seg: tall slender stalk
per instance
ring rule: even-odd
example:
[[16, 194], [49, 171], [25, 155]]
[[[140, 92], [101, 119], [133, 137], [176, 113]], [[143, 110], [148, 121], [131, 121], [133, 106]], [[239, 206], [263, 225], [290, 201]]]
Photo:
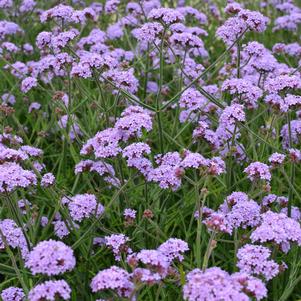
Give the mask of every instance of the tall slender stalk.
[[216, 233], [214, 230], [213, 233], [212, 231], [210, 237], [207, 247], [206, 252], [203, 259], [203, 264], [202, 266], [203, 272], [208, 266], [209, 259], [215, 246], [214, 245], [214, 240]]
[[203, 210], [207, 195], [208, 195], [208, 192], [206, 187], [207, 183], [208, 177], [206, 177], [203, 187], [197, 201], [197, 211], [199, 215], [197, 221], [197, 225], [196, 244], [196, 249], [195, 260], [198, 268], [201, 268], [201, 239], [202, 225]]

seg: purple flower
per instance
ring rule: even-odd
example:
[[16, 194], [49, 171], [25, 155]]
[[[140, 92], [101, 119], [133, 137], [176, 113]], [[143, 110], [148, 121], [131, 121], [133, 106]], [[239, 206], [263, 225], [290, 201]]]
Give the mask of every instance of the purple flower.
[[16, 53], [20, 51], [20, 48], [15, 45], [14, 43], [8, 42], [3, 42], [1, 45], [1, 47], [2, 49], [8, 51], [6, 52]]
[[91, 288], [93, 292], [96, 292], [110, 289], [117, 292], [120, 297], [129, 297], [134, 289], [134, 284], [131, 282], [129, 273], [123, 269], [116, 266], [113, 266], [108, 269], [103, 270], [98, 272], [98, 274], [92, 279], [91, 284]]
[[[28, 75], [29, 71], [28, 66], [21, 62], [17, 61], [11, 65], [11, 74], [17, 78], [22, 79], [27, 75]], [[31, 77], [27, 80], [27, 78], [24, 79], [26, 86], [25, 88], [35, 81], [35, 79], [31, 79]], [[21, 89], [22, 87], [22, 82], [21, 84]], [[27, 84], [26, 81], [27, 81], [28, 81]]]
[[248, 44], [243, 47], [243, 51], [247, 53], [250, 57], [253, 56], [251, 57], [259, 58], [263, 56], [267, 53], [267, 50], [264, 45], [256, 41], [249, 41]]
[[50, 32], [44, 32], [44, 31], [39, 33], [36, 39], [36, 44], [39, 49], [45, 49], [45, 48], [50, 46], [52, 38], [52, 33]]
[[243, 5], [238, 4], [240, 3], [235, 2], [231, 2], [227, 4], [224, 10], [226, 12], [224, 13], [231, 14], [236, 14], [243, 9]]
[[301, 230], [299, 222], [296, 222], [294, 219], [287, 217], [287, 215], [283, 213], [275, 213], [271, 211], [267, 211], [266, 213], [262, 214], [262, 220], [261, 224], [257, 227], [251, 235], [252, 242], [261, 242], [259, 243], [271, 242], [280, 246], [283, 252], [287, 253], [290, 248], [290, 243], [297, 243], [300, 247], [301, 243]]
[[36, 5], [36, 2], [33, 0], [23, 0], [19, 8], [19, 11], [22, 13], [24, 13], [32, 11]]
[[249, 199], [248, 195], [246, 193], [242, 192], [233, 192], [228, 196], [226, 198], [226, 202], [225, 202], [227, 205], [232, 206], [238, 203], [243, 202], [247, 202]]
[[87, 155], [91, 153], [92, 152], [94, 152], [96, 158], [102, 158], [113, 157], [117, 155], [121, 150], [119, 146], [119, 142], [121, 138], [120, 133], [117, 129], [113, 128], [109, 128], [97, 133], [93, 138], [89, 139], [86, 143], [82, 148], [80, 153], [83, 155]]
[[137, 211], [133, 209], [129, 208], [126, 208], [124, 211], [123, 215], [126, 219], [130, 219], [133, 220], [137, 217], [136, 216]]
[[77, 174], [82, 173], [87, 171], [92, 172], [96, 172], [101, 176], [105, 175], [106, 174], [114, 176], [115, 174], [114, 168], [109, 164], [101, 161], [83, 160], [82, 159], [75, 167], [75, 174]]
[[193, 34], [188, 32], [184, 32], [182, 33], [175, 33], [170, 36], [169, 40], [171, 45], [178, 48], [181, 46], [182, 51], [183, 50], [194, 49], [197, 51], [199, 50], [201, 54], [204, 48], [205, 47], [203, 42], [200, 38]]
[[148, 144], [139, 142], [137, 143], [133, 143], [123, 149], [122, 153], [123, 157], [128, 159], [129, 160], [133, 159], [140, 158], [144, 155], [142, 154], [150, 154], [151, 152], [151, 150]]
[[268, 181], [272, 180], [271, 179], [271, 175], [269, 166], [263, 163], [259, 162], [252, 162], [248, 167], [244, 169], [244, 171], [248, 176], [248, 178], [252, 181], [254, 181], [258, 179]]
[[123, 111], [120, 118], [116, 122], [114, 128], [117, 129], [120, 134], [122, 140], [125, 141], [129, 140], [131, 138], [138, 137], [142, 137], [142, 130], [145, 129], [148, 133], [152, 128], [152, 118], [150, 112], [138, 106], [130, 106]]
[[281, 54], [282, 53], [286, 54], [290, 56], [297, 57], [297, 58], [301, 56], [301, 46], [297, 43], [286, 44], [280, 43], [276, 43], [273, 47], [273, 52], [277, 54]]
[[233, 301], [231, 300], [244, 301], [250, 300], [250, 298], [254, 296], [258, 300], [263, 299], [267, 294], [267, 289], [262, 281], [246, 274], [238, 273], [231, 275], [216, 266], [203, 271], [199, 269], [195, 269], [187, 274], [187, 281], [183, 288], [183, 295], [184, 299], [189, 301], [222, 300]]
[[220, 38], [222, 39], [225, 44], [229, 45], [232, 43], [241, 35], [247, 30], [247, 28], [246, 24], [242, 19], [235, 16], [230, 18], [221, 26], [217, 28], [216, 35]]
[[[292, 206], [291, 209], [291, 215], [290, 217], [296, 221], [298, 221], [298, 223], [301, 219], [301, 212], [299, 208], [294, 206]], [[284, 213], [284, 214], [288, 215], [288, 208], [282, 208], [280, 212], [280, 213]]]
[[[186, 110], [182, 112], [180, 116], [180, 121], [183, 122], [187, 120], [189, 115], [191, 115], [192, 112], [205, 110], [206, 106], [208, 102], [206, 98], [197, 90], [193, 88], [188, 88], [188, 89], [184, 91], [180, 98], [179, 103], [180, 108], [184, 109]], [[185, 116], [182, 115], [185, 114]]]
[[159, 183], [160, 188], [166, 189], [171, 188], [172, 190], [176, 190], [180, 187], [181, 183], [181, 177], [183, 174], [184, 169], [180, 167], [181, 159], [179, 153], [175, 152], [169, 152], [165, 154], [157, 157], [156, 161], [159, 166], [150, 170], [147, 176], [148, 181], [153, 181]]
[[270, 93], [277, 93], [285, 89], [300, 89], [301, 87], [301, 80], [299, 76], [293, 75], [280, 75], [276, 77], [268, 79], [267, 80], [265, 84], [265, 90]]
[[297, 149], [290, 148], [289, 151], [288, 149], [290, 159], [292, 162], [299, 163], [301, 160], [301, 151]]
[[161, 34], [163, 30], [163, 26], [159, 23], [157, 22], [154, 22], [150, 23], [144, 23], [142, 27], [135, 30], [135, 37], [140, 41], [144, 41], [150, 43], [154, 42], [157, 37]]
[[16, 101], [15, 96], [9, 93], [6, 93], [2, 95], [1, 98], [3, 103], [9, 103], [10, 105], [14, 105]]
[[237, 122], [244, 122], [246, 118], [245, 115], [243, 108], [243, 106], [238, 104], [232, 104], [232, 105], [225, 108], [221, 114], [219, 120], [220, 124], [221, 124], [225, 126], [229, 126], [234, 124]]
[[71, 289], [68, 284], [65, 280], [50, 280], [37, 285], [32, 289], [31, 289], [29, 293], [28, 298], [30, 301], [39, 301], [43, 300], [48, 301], [52, 301], [58, 298], [65, 300], [69, 300], [71, 295]]
[[104, 7], [105, 13], [110, 14], [111, 14], [117, 11], [119, 3], [120, 3], [120, 0], [106, 0], [105, 6]]
[[48, 217], [44, 216], [42, 216], [40, 222], [41, 226], [44, 227], [48, 224], [49, 220]]
[[36, 87], [38, 84], [37, 79], [33, 77], [26, 77], [21, 83], [21, 91], [24, 93], [26, 93], [34, 87]]
[[13, 1], [11, 0], [1, 0], [0, 3], [0, 8], [3, 9], [8, 9], [12, 7], [13, 5]]
[[[194, 59], [188, 57], [185, 59], [185, 63], [183, 71], [187, 75], [184, 79], [184, 83], [188, 85], [189, 84], [190, 84], [192, 80], [198, 80], [196, 81], [200, 84], [204, 84], [203, 83], [202, 79], [199, 78], [204, 70], [204, 66], [201, 64], [197, 63]], [[209, 55], [205, 53], [200, 53], [201, 50], [205, 50], [202, 48], [197, 48], [196, 50], [192, 49], [192, 52], [196, 51], [196, 54], [193, 54], [196, 56], [200, 56], [205, 57]], [[181, 73], [179, 70], [178, 74], [180, 75]], [[182, 53], [182, 51], [180, 48], [180, 53]]]
[[256, 108], [258, 99], [263, 95], [263, 93], [261, 89], [254, 85], [249, 81], [244, 79], [234, 78], [233, 79], [229, 79], [224, 81], [222, 87], [222, 91], [229, 91], [230, 94], [235, 96], [239, 98], [239, 100], [245, 103], [246, 103], [247, 107], [252, 108]]
[[263, 281], [259, 279], [249, 275], [245, 273], [240, 272], [238, 273], [234, 273], [232, 276], [233, 280], [239, 284], [240, 285], [241, 285], [244, 292], [257, 300], [261, 300], [267, 296], [267, 290], [265, 285]]
[[228, 19], [224, 24], [217, 29], [216, 35], [222, 39], [226, 44], [230, 44], [236, 40], [242, 33], [248, 30], [259, 32], [263, 32], [266, 28], [269, 19], [260, 13], [256, 11], [252, 11], [245, 9], [236, 9], [237, 15]]
[[0, 192], [6, 192], [4, 191], [10, 192], [19, 187], [25, 188], [31, 185], [35, 185], [37, 184], [37, 180], [36, 176], [33, 172], [29, 170], [24, 170], [19, 164], [12, 162], [8, 162], [10, 163], [5, 163], [0, 165]]
[[24, 152], [21, 150], [17, 150], [5, 147], [4, 148], [1, 144], [0, 146], [0, 163], [11, 162], [21, 162], [26, 160], [27, 158], [28, 160], [28, 155]]
[[287, 198], [283, 196], [278, 196], [274, 194], [269, 194], [263, 198], [262, 201], [262, 205], [265, 206], [269, 206], [274, 203], [277, 202], [281, 207], [286, 206], [288, 202], [288, 198]]
[[239, 11], [238, 16], [241, 19], [245, 22], [249, 30], [257, 32], [261, 32], [265, 31], [266, 28], [269, 21], [269, 19], [261, 14], [260, 12], [247, 10], [248, 9], [243, 9]]
[[188, 244], [184, 241], [180, 239], [174, 238], [170, 238], [165, 242], [161, 244], [158, 248], [158, 252], [159, 251], [168, 258], [169, 261], [171, 262], [176, 259], [182, 262], [184, 258], [182, 254], [189, 250]]
[[230, 228], [234, 229], [240, 227], [244, 228], [257, 226], [260, 222], [261, 218], [260, 217], [260, 212], [261, 208], [260, 207], [256, 202], [252, 200], [247, 200], [249, 201], [240, 201], [238, 202], [234, 205], [232, 207], [226, 215], [225, 217]]
[[32, 250], [29, 254], [25, 264], [26, 267], [30, 269], [33, 275], [38, 274], [45, 274], [49, 276], [56, 275], [72, 270], [75, 266], [76, 261], [73, 252], [71, 248], [60, 241], [49, 240], [47, 241], [43, 241], [37, 244]]
[[47, 173], [44, 175], [43, 176], [41, 180], [41, 186], [44, 187], [48, 187], [54, 185], [55, 181], [55, 176], [51, 173]]
[[183, 169], [189, 168], [193, 168], [197, 169], [202, 167], [206, 167], [210, 165], [212, 168], [212, 165], [210, 161], [202, 156], [201, 154], [197, 153], [193, 153], [189, 151], [185, 150], [184, 153], [184, 158], [181, 163], [181, 167], [185, 168]]
[[280, 133], [282, 138], [282, 144], [284, 149], [289, 149], [287, 148], [291, 147], [291, 142], [296, 144], [300, 144], [299, 143], [301, 136], [301, 120], [293, 120], [291, 121], [290, 122], [290, 126], [287, 124], [285, 124], [282, 128]]
[[264, 99], [264, 101], [268, 104], [273, 108], [279, 111], [283, 112], [287, 112], [289, 108], [288, 107], [283, 98], [277, 94], [275, 93], [271, 93], [273, 94], [268, 94]]
[[130, 265], [132, 266], [136, 266], [139, 262], [146, 266], [150, 271], [152, 271], [155, 277], [160, 277], [161, 279], [165, 278], [168, 274], [168, 271], [170, 264], [169, 258], [160, 251], [158, 250], [142, 250], [138, 253], [129, 255], [127, 260]]
[[22, 289], [17, 287], [10, 287], [6, 289], [4, 289], [1, 293], [1, 297], [3, 301], [21, 301], [25, 300], [25, 295]]
[[55, 53], [59, 53], [64, 47], [66, 47], [69, 42], [79, 35], [79, 31], [76, 29], [72, 28], [71, 30], [59, 33], [58, 35], [54, 36], [51, 37], [51, 41], [50, 45], [54, 51]]
[[32, 205], [27, 199], [20, 199], [18, 202], [18, 206], [22, 214], [25, 214], [31, 209]]
[[85, 193], [87, 194], [78, 194], [72, 197], [63, 197], [61, 202], [68, 207], [71, 218], [75, 221], [80, 222], [85, 218], [88, 218], [94, 214], [98, 216], [102, 214], [104, 212], [104, 208], [101, 204], [97, 202], [95, 195]]
[[[24, 259], [28, 256], [28, 252], [29, 252], [27, 243], [23, 232], [21, 228], [17, 226], [17, 225], [13, 220], [9, 219], [3, 219], [5, 220], [0, 220], [0, 229], [2, 233], [2, 234], [5, 238], [7, 244], [12, 248], [20, 248], [23, 259]], [[0, 236], [0, 249], [4, 249], [7, 247], [2, 239], [2, 236]]]
[[227, 222], [225, 214], [224, 214], [220, 212], [210, 212], [210, 214], [205, 219], [203, 222], [206, 226], [209, 231], [221, 232], [228, 233], [232, 233], [232, 229], [228, 222]]
[[115, 68], [117, 69], [113, 69], [103, 72], [101, 77], [100, 80], [106, 80], [113, 84], [116, 89], [116, 91], [114, 88], [114, 94], [117, 94], [118, 90], [121, 89], [131, 93], [134, 94], [138, 91], [138, 87], [139, 83], [138, 79], [135, 77], [133, 68], [131, 68], [125, 71]]
[[40, 19], [42, 23], [45, 23], [47, 20], [52, 19], [57, 19], [61, 21], [69, 22], [72, 20], [72, 16], [74, 12], [74, 10], [71, 6], [63, 5], [65, 4], [60, 4], [48, 10], [46, 10], [40, 15]]
[[139, 283], [140, 282], [145, 283], [148, 285], [152, 285], [156, 283], [160, 282], [161, 278], [159, 274], [158, 273], [154, 273], [148, 269], [144, 268], [135, 268], [133, 272], [132, 276], [135, 281]]
[[133, 143], [123, 149], [123, 157], [127, 158], [127, 164], [129, 167], [133, 167], [137, 169], [145, 176], [147, 176], [152, 169], [152, 165], [151, 161], [143, 157], [144, 154], [150, 154], [151, 150], [149, 146], [145, 143]]
[[299, 12], [292, 12], [290, 14], [278, 17], [274, 22], [275, 26], [273, 27], [273, 31], [284, 30], [293, 31], [297, 31], [298, 27], [301, 22], [301, 13]]
[[237, 255], [238, 260], [237, 265], [241, 272], [245, 272], [245, 273], [257, 276], [263, 275], [267, 280], [274, 278], [280, 272], [278, 264], [273, 260], [269, 260], [271, 252], [268, 248], [261, 246], [246, 244], [238, 250]]
[[226, 172], [226, 165], [224, 161], [219, 157], [213, 157], [208, 163], [208, 173], [212, 175], [216, 175], [217, 176], [222, 174]]
[[285, 158], [285, 156], [286, 155], [282, 154], [276, 152], [274, 153], [269, 157], [268, 161], [274, 166], [280, 165], [284, 162]]
[[38, 170], [36, 171], [40, 172], [45, 168], [45, 164], [41, 163], [37, 161], [35, 161], [34, 160], [33, 165], [34, 170]]
[[152, 9], [148, 15], [148, 18], [160, 21], [162, 21], [164, 24], [169, 25], [173, 23], [184, 21], [184, 16], [178, 11], [174, 9], [168, 8], [159, 8], [155, 9], [156, 8]]
[[33, 157], [39, 157], [43, 155], [43, 151], [39, 148], [37, 148], [32, 146], [26, 145], [22, 145], [24, 146], [21, 146], [20, 150], [26, 153], [28, 156]]
[[36, 102], [32, 102], [34, 103], [31, 103], [28, 109], [28, 113], [30, 113], [34, 111], [35, 110], [39, 110], [41, 108], [41, 104]]
[[123, 234], [113, 234], [109, 236], [105, 236], [105, 242], [106, 246], [112, 249], [114, 255], [116, 260], [120, 261], [121, 259], [121, 253], [131, 253], [131, 249], [128, 248], [127, 245], [126, 245], [129, 240], [129, 238]]
[[14, 35], [18, 33], [22, 33], [23, 31], [16, 23], [8, 21], [2, 20], [4, 21], [0, 21], [0, 40], [2, 40], [8, 35]]
[[69, 229], [66, 224], [65, 221], [61, 220], [55, 220], [57, 221], [53, 221], [52, 223], [54, 227], [54, 233], [58, 238], [62, 239], [68, 236], [70, 233]]
[[215, 211], [205, 206], [202, 207], [204, 208], [200, 208], [200, 210], [195, 211], [194, 216], [195, 219], [201, 219], [199, 218], [206, 219], [212, 215], [210, 214], [214, 214], [215, 212]]

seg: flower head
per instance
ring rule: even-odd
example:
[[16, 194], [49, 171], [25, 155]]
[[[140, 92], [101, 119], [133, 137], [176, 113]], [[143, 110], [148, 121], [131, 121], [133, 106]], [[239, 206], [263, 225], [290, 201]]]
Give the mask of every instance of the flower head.
[[68, 284], [65, 280], [49, 280], [35, 286], [35, 287], [30, 290], [28, 297], [30, 301], [39, 301], [43, 300], [48, 301], [52, 301], [58, 298], [65, 300], [69, 300], [70, 298], [71, 293], [71, 289]]
[[49, 275], [47, 276], [56, 275], [72, 270], [75, 266], [76, 261], [73, 252], [73, 250], [62, 242], [53, 240], [49, 240], [47, 241], [43, 241], [37, 244], [32, 250], [29, 254], [25, 264], [27, 268], [29, 268], [34, 275], [39, 273]]

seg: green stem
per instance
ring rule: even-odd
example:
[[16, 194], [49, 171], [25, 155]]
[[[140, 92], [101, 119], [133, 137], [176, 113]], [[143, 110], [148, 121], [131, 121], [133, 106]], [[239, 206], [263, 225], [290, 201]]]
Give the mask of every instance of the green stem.
[[237, 43], [237, 78], [240, 78], [240, 70], [241, 54], [240, 56], [241, 49], [240, 40], [238, 40]]
[[209, 260], [209, 259], [214, 248], [213, 245], [213, 241], [215, 237], [216, 233], [217, 232], [213, 231], [210, 236], [210, 237], [207, 247], [206, 252], [204, 256], [202, 269], [203, 271], [207, 268]]
[[[201, 242], [202, 222], [203, 210], [207, 195], [208, 195], [206, 188], [208, 177], [206, 177], [201, 193], [197, 200], [197, 211], [199, 215], [197, 221], [197, 225], [196, 244], [196, 253], [195, 257], [196, 263], [198, 268], [201, 268]], [[198, 189], [198, 185], [197, 188], [195, 189]]]
[[[295, 170], [295, 165], [292, 161], [290, 168], [290, 180], [289, 180], [291, 185], [289, 186], [288, 201], [288, 216], [291, 217], [291, 211], [292, 203], [293, 191], [292, 187], [294, 186]], [[293, 146], [292, 136], [291, 129], [291, 119], [290, 112], [288, 112], [287, 115], [288, 128], [289, 136], [289, 148], [292, 148]]]

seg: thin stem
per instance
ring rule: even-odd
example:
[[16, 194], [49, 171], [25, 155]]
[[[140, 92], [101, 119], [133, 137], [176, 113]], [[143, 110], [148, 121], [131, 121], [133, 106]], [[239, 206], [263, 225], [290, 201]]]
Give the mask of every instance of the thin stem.
[[237, 42], [237, 78], [240, 78], [240, 68], [241, 56], [240, 51], [241, 53], [241, 44], [239, 39]]
[[213, 242], [215, 237], [216, 233], [217, 232], [213, 231], [210, 236], [209, 242], [208, 243], [206, 252], [204, 256], [202, 270], [203, 268], [203, 271], [207, 268], [209, 260], [209, 259], [214, 248]]
[[[292, 187], [294, 187], [295, 170], [295, 166], [294, 162], [291, 162], [290, 171], [290, 180], [289, 180], [291, 185], [289, 186], [288, 201], [288, 216], [291, 217], [292, 199], [293, 195], [293, 191]], [[288, 112], [287, 115], [288, 128], [289, 136], [289, 148], [292, 148], [293, 146], [291, 128], [291, 123], [290, 112]]]
[[156, 114], [158, 125], [159, 135], [160, 151], [163, 155], [164, 151], [163, 134], [163, 130], [161, 117], [160, 102], [160, 97], [163, 84], [164, 74], [163, 75], [164, 67], [164, 57], [163, 53], [164, 41], [166, 32], [166, 28], [165, 27], [163, 34], [160, 46], [160, 71], [159, 86], [156, 98]]
[[[198, 197], [197, 204], [197, 210], [199, 217], [198, 215], [197, 224], [196, 244], [196, 253], [195, 257], [197, 266], [199, 268], [201, 268], [201, 239], [202, 225], [203, 210], [207, 195], [208, 195], [208, 192], [206, 188], [208, 177], [206, 177], [200, 196]], [[197, 188], [195, 189], [198, 189], [198, 185]]]

